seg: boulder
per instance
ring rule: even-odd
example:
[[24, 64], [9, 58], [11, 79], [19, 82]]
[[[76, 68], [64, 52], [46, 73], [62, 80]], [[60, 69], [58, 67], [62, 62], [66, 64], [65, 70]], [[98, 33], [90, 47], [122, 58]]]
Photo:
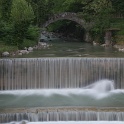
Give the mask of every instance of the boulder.
[[11, 54], [10, 53], [6, 51], [7, 52], [3, 52], [2, 55], [2, 57], [7, 57]]
[[30, 46], [28, 49], [29, 52], [32, 52], [33, 50], [32, 46], [31, 48]]
[[24, 47], [24, 50], [27, 50], [27, 47]]
[[30, 52], [26, 50], [20, 50], [19, 53], [26, 54], [28, 54]]
[[33, 48], [34, 50], [38, 49], [38, 46], [36, 44]]
[[18, 53], [19, 56], [23, 55], [21, 54], [23, 53]]

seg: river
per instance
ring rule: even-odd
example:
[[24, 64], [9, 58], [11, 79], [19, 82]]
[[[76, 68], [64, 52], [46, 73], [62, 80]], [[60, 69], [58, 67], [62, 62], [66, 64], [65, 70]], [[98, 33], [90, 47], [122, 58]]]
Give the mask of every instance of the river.
[[90, 43], [86, 43], [78, 40], [73, 40], [67, 41], [66, 39], [66, 41], [61, 39], [58, 39], [50, 41], [47, 43], [53, 45], [51, 46], [50, 47], [46, 49], [36, 50], [33, 52], [27, 55], [19, 56], [18, 57], [28, 58], [47, 57], [124, 57], [124, 56], [123, 52], [120, 52], [116, 49], [112, 47], [106, 47], [106, 48], [99, 45], [100, 46], [94, 46]]

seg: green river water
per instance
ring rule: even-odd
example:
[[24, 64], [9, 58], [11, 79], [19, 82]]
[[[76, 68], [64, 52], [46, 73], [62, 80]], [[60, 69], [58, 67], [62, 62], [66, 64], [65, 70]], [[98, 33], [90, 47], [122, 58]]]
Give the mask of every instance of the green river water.
[[36, 50], [33, 52], [27, 55], [20, 56], [18, 56], [22, 58], [22, 57], [26, 58], [43, 57], [124, 57], [124, 56], [123, 52], [120, 52], [116, 49], [112, 47], [106, 47], [106, 48], [99, 45], [100, 46], [94, 46], [90, 43], [85, 43], [81, 41], [76, 40], [66, 41], [58, 39], [59, 40], [53, 40], [48, 42], [48, 43], [53, 45], [48, 49]]

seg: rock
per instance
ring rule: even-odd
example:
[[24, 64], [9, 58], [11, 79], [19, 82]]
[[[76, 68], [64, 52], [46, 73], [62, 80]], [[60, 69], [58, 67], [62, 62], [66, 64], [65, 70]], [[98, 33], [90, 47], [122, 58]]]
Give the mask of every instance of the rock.
[[24, 47], [24, 50], [27, 50], [27, 47]]
[[5, 51], [7, 52], [3, 52], [2, 55], [4, 57], [8, 57], [10, 55], [9, 52]]
[[26, 54], [28, 54], [30, 52], [26, 50], [20, 50], [19, 53]]
[[43, 48], [44, 49], [49, 48], [50, 45], [48, 43], [44, 42], [38, 42], [38, 49], [42, 49]]
[[22, 54], [23, 53], [19, 53], [17, 54], [21, 56]]
[[106, 47], [107, 45], [106, 44], [102, 44], [101, 46]]
[[12, 56], [15, 56], [17, 54], [13, 53]]
[[32, 48], [36, 50], [37, 48], [38, 50], [38, 46], [36, 45]]
[[122, 52], [124, 52], [124, 48], [119, 48], [118, 50]]
[[38, 45], [42, 46], [46, 46], [48, 44], [45, 42], [39, 42]]
[[28, 49], [29, 52], [32, 52], [33, 50], [32, 46], [31, 48], [30, 46]]
[[100, 44], [94, 41], [93, 42], [94, 47], [95, 46], [99, 45]]

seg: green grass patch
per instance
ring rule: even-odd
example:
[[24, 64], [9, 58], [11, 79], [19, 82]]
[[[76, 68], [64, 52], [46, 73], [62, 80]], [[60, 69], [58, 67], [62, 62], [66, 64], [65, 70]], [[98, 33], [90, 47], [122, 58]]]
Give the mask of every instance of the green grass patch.
[[124, 45], [124, 35], [117, 35], [116, 37], [116, 41], [118, 45]]
[[18, 50], [17, 46], [5, 45], [4, 43], [0, 42], [0, 53], [7, 51], [9, 52], [16, 51]]
[[111, 28], [115, 28], [120, 29], [117, 33], [117, 35], [124, 35], [124, 19], [122, 18], [114, 18], [116, 19], [112, 19], [111, 24]]

